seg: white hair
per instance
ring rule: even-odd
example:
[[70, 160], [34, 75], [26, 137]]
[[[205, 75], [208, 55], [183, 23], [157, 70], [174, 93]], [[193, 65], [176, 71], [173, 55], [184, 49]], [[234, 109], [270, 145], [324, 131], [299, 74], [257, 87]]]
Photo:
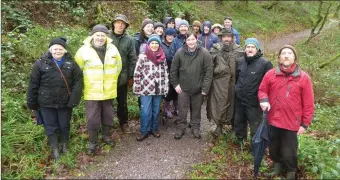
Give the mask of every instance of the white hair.
[[64, 51], [65, 55], [67, 52], [67, 50], [62, 46], [58, 44], [56, 44], [52, 45], [49, 49], [49, 52], [52, 53], [52, 49], [53, 49], [55, 45], [58, 45], [62, 47]]

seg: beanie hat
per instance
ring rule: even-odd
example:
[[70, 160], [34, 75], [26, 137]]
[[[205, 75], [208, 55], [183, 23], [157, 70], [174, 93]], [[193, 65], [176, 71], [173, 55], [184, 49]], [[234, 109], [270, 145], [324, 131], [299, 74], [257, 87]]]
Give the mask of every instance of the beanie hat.
[[142, 22], [142, 29], [141, 27], [142, 31], [146, 25], [149, 24], [154, 24], [154, 22], [150, 19], [146, 18], [148, 19], [144, 19]]
[[192, 26], [196, 26], [201, 27], [201, 23], [197, 20], [195, 20], [192, 25]]
[[165, 28], [164, 24], [160, 22], [156, 22], [155, 24], [154, 22], [154, 29], [156, 29], [158, 27], [162, 27], [164, 30]]
[[90, 34], [91, 35], [92, 35], [97, 32], [102, 32], [106, 34], [110, 33], [109, 32], [106, 26], [101, 24], [98, 24], [94, 26]]
[[112, 26], [114, 30], [114, 25], [113, 27], [114, 22], [120, 20], [126, 23], [126, 29], [129, 25], [129, 22], [126, 16], [122, 14], [117, 14], [119, 15], [116, 15], [112, 22]]
[[175, 37], [176, 33], [176, 30], [173, 28], [167, 28], [165, 32], [165, 36], [168, 35], [174, 35]]
[[66, 48], [66, 44], [67, 40], [65, 38], [59, 37], [61, 38], [56, 38], [51, 41], [49, 45], [49, 48], [54, 45], [57, 44], [63, 46], [65, 48]]
[[296, 50], [293, 46], [289, 45], [285, 45], [282, 47], [281, 48], [279, 51], [278, 56], [279, 59], [281, 53], [283, 49], [287, 48], [292, 50], [294, 54], [295, 58], [295, 62], [297, 62], [298, 59], [297, 56]]
[[149, 36], [148, 41], [148, 46], [152, 41], [156, 41], [160, 44], [161, 44], [161, 40], [159, 36], [160, 35], [154, 34], [153, 34]]
[[255, 38], [247, 38], [245, 42], [244, 48], [245, 47], [249, 44], [251, 44], [255, 45], [258, 50], [261, 50], [260, 44], [258, 40]]
[[179, 21], [179, 27], [182, 25], [184, 25], [188, 27], [189, 29], [189, 25], [188, 21], [187, 21], [183, 19]]

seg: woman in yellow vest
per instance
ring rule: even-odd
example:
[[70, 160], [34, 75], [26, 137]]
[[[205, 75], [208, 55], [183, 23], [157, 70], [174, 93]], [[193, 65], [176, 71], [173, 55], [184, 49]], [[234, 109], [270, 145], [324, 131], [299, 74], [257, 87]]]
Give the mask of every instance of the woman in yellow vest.
[[117, 97], [117, 87], [118, 77], [122, 68], [121, 57], [116, 47], [111, 43], [111, 39], [106, 36], [110, 31], [103, 25], [99, 24], [94, 26], [89, 37], [84, 40], [84, 44], [77, 52], [75, 56], [76, 61], [83, 71], [84, 77], [84, 96], [86, 111], [86, 116], [87, 122], [86, 126], [89, 136], [89, 154], [93, 154], [96, 149], [98, 144], [98, 130], [102, 124], [102, 140], [107, 144], [112, 146], [115, 144], [109, 135], [110, 130], [113, 124], [114, 109], [113, 104], [113, 99]]

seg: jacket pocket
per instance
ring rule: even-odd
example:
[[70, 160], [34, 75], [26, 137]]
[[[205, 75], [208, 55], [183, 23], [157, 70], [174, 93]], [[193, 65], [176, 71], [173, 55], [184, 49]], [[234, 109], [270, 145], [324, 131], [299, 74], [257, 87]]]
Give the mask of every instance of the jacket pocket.
[[38, 99], [38, 103], [41, 105], [51, 105], [52, 103], [51, 93], [49, 91], [43, 90], [39, 92]]

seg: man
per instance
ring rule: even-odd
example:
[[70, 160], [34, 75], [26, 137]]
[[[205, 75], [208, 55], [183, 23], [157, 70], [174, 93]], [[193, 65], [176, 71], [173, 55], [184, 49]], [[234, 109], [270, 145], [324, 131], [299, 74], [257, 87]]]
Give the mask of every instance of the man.
[[216, 137], [220, 136], [222, 132], [222, 128], [224, 124], [233, 124], [234, 108], [234, 86], [236, 83], [236, 59], [243, 56], [244, 52], [242, 48], [234, 42], [234, 37], [231, 31], [224, 28], [221, 33], [222, 42], [215, 44], [214, 45], [211, 50], [211, 54], [213, 58], [214, 68], [213, 78], [210, 92], [208, 96], [207, 103], [207, 115], [208, 119], [213, 120], [217, 124], [216, 129], [212, 132]]
[[86, 126], [89, 136], [89, 154], [93, 154], [97, 147], [98, 130], [102, 124], [102, 138], [105, 143], [113, 146], [114, 144], [109, 133], [113, 123], [114, 110], [113, 103], [113, 99], [117, 97], [117, 85], [118, 77], [122, 69], [121, 58], [117, 48], [111, 43], [113, 41], [106, 36], [109, 32], [105, 25], [98, 24], [93, 27], [89, 37], [84, 40], [84, 44], [77, 52], [75, 56], [76, 62], [83, 71], [84, 77], [84, 96], [87, 122]]
[[224, 25], [226, 29], [230, 29], [235, 37], [234, 37], [236, 44], [240, 44], [240, 39], [238, 31], [235, 29], [234, 28], [232, 25], [232, 18], [229, 16], [227, 16], [224, 20]]
[[237, 60], [236, 79], [235, 91], [236, 95], [235, 110], [234, 130], [240, 143], [247, 138], [247, 128], [249, 123], [252, 138], [255, 134], [259, 124], [262, 118], [262, 113], [257, 96], [259, 86], [266, 72], [273, 68], [272, 63], [263, 57], [261, 50], [260, 45], [257, 39], [253, 38], [248, 38], [245, 42], [245, 55]]
[[298, 58], [294, 46], [286, 45], [280, 49], [278, 59], [278, 64], [277, 68], [273, 69], [266, 73], [259, 88], [258, 97], [260, 101], [260, 105], [263, 111], [267, 111], [267, 118], [270, 125], [271, 138], [271, 143], [269, 147], [269, 153], [271, 158], [274, 162], [274, 172], [267, 174], [271, 176], [277, 175], [281, 173], [282, 167], [285, 167], [286, 171], [286, 179], [295, 179], [295, 173], [297, 166], [297, 156], [298, 142], [297, 135], [304, 133], [304, 132], [311, 123], [314, 112], [314, 97], [311, 79], [308, 74], [301, 70], [297, 63]]
[[218, 36], [213, 33], [212, 34], [211, 27], [211, 22], [209, 21], [205, 21], [202, 26], [203, 31], [201, 35], [199, 35], [197, 39], [201, 42], [202, 47], [207, 48], [205, 49], [210, 50], [213, 45], [214, 44], [219, 42], [219, 40]]
[[177, 50], [181, 48], [183, 45], [186, 37], [185, 37], [187, 33], [189, 30], [189, 23], [185, 20], [180, 20], [178, 24], [179, 24], [179, 32], [177, 36], [175, 38], [172, 44], [171, 45], [171, 51], [173, 52], [173, 56], [177, 51]]
[[194, 138], [199, 138], [201, 137], [199, 129], [200, 129], [201, 113], [201, 108], [203, 101], [204, 96], [206, 96], [209, 92], [210, 87], [212, 79], [213, 69], [212, 59], [209, 51], [199, 45], [193, 33], [187, 33], [185, 36], [185, 44], [175, 55], [174, 59], [172, 63], [170, 74], [171, 79], [171, 83], [175, 89], [178, 94], [179, 114], [178, 118], [179, 120], [178, 126], [174, 138], [177, 139], [181, 139], [185, 132], [187, 125], [187, 113], [190, 108], [191, 114], [191, 119], [190, 124]]
[[118, 14], [111, 23], [112, 27], [112, 31], [110, 31], [109, 36], [112, 40], [112, 42], [118, 49], [119, 53], [121, 57], [122, 65], [122, 70], [120, 74], [118, 79], [117, 98], [117, 114], [119, 121], [120, 126], [124, 133], [129, 133], [130, 131], [128, 125], [128, 110], [127, 105], [128, 79], [133, 79], [134, 70], [137, 58], [134, 46], [133, 38], [125, 32], [129, 26], [129, 22], [126, 16], [122, 14]]

